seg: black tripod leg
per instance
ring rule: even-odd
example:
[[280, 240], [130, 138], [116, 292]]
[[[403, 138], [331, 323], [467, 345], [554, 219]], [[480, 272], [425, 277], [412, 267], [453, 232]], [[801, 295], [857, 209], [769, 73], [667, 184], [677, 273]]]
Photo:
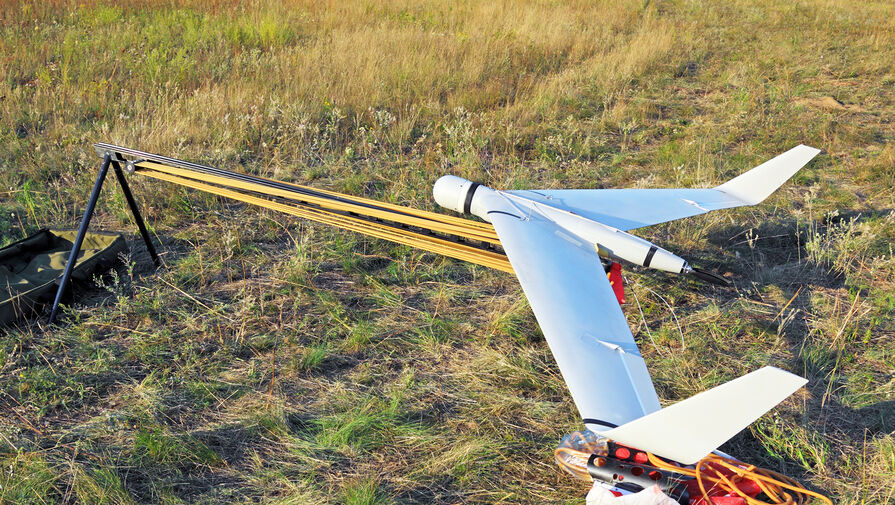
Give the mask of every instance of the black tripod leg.
[[67, 262], [65, 270], [52, 306], [51, 313], [49, 317], [48, 324], [52, 324], [54, 320], [62, 297], [70, 281], [70, 277], [76, 262], [102, 187], [103, 182], [107, 174], [111, 159], [111, 153], [106, 153], [103, 158], [102, 164], [89, 200], [70, 254]]
[[160, 260], [153, 245], [150, 237], [128, 184], [118, 161], [112, 161], [111, 163], [118, 181], [122, 189], [122, 191], [133, 215], [141, 235], [146, 245], [148, 251], [156, 267], [160, 267]]

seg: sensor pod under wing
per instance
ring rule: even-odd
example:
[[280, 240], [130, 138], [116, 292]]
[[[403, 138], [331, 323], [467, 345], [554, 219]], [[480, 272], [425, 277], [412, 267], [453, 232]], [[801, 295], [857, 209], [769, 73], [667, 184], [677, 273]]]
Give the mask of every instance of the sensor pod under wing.
[[[477, 216], [492, 223], [526, 295], [586, 427], [643, 450], [673, 459], [707, 454], [795, 390], [798, 381], [769, 372], [731, 382], [720, 391], [743, 386], [755, 400], [719, 419], [717, 430], [702, 434], [694, 420], [705, 415], [705, 399], [717, 396], [695, 397], [662, 411], [648, 371], [602, 267], [600, 251], [651, 268], [686, 272], [686, 262], [672, 253], [624, 231], [631, 229], [699, 214], [712, 210], [747, 205], [762, 201], [820, 151], [806, 146], [799, 146], [714, 189], [654, 189], [498, 191], [455, 176], [444, 176], [435, 183], [434, 198], [443, 207]], [[676, 441], [662, 443], [646, 435], [655, 425], [667, 422], [682, 434]], [[758, 379], [777, 377], [769, 382]]]

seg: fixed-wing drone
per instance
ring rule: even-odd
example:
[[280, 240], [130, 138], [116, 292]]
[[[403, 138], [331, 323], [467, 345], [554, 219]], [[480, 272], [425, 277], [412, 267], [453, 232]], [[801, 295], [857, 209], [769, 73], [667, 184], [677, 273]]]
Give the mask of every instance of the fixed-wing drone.
[[628, 230], [701, 214], [707, 211], [759, 204], [821, 151], [800, 145], [719, 186], [705, 189], [641, 189], [500, 191], [451, 175], [440, 178], [434, 186], [434, 198], [440, 206], [462, 213], [475, 215], [492, 224], [519, 280], [586, 427], [588, 451], [582, 451], [578, 466], [618, 495], [640, 490], [655, 485], [684, 504], [702, 479], [693, 477], [688, 489], [686, 469], [676, 476], [667, 470], [676, 468], [701, 470], [699, 462], [741, 484], [725, 492], [736, 499], [761, 493], [758, 476], [737, 472], [746, 467], [729, 458], [705, 460], [718, 447], [805, 384], [808, 380], [774, 367], [766, 367], [662, 409], [645, 364], [600, 259], [619, 260], [669, 272], [694, 275], [705, 280], [724, 283], [723, 279], [691, 267], [685, 259], [632, 234]]

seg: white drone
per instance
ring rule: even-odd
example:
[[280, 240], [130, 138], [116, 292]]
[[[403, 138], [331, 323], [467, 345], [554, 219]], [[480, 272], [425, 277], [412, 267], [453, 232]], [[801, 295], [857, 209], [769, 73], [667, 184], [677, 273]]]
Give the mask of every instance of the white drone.
[[[434, 198], [440, 206], [462, 213], [475, 215], [492, 224], [519, 280], [586, 427], [590, 431], [619, 444], [644, 451], [685, 466], [695, 464], [805, 384], [808, 380], [775, 367], [766, 367], [662, 409], [649, 374], [600, 259], [617, 259], [668, 272], [695, 275], [705, 280], [725, 282], [714, 275], [694, 269], [682, 258], [626, 231], [705, 213], [714, 210], [759, 204], [821, 151], [802, 144], [719, 186], [708, 189], [640, 189], [500, 191], [451, 175], [440, 178], [434, 186]], [[615, 471], [602, 479], [592, 457], [590, 474], [618, 495], [644, 488], [638, 476]], [[637, 465], [646, 462], [621, 459], [616, 467], [636, 472]]]

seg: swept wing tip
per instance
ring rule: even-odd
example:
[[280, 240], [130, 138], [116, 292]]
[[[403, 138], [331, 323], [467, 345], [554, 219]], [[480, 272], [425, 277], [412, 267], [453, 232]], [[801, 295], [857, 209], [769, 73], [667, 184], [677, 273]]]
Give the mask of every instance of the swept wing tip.
[[742, 201], [744, 205], [754, 205], [762, 202], [817, 155], [822, 150], [801, 144], [777, 156], [715, 188]]
[[601, 433], [610, 439], [685, 464], [693, 464], [721, 445], [807, 383], [807, 379], [775, 367], [767, 366], [760, 369], [618, 427]]

